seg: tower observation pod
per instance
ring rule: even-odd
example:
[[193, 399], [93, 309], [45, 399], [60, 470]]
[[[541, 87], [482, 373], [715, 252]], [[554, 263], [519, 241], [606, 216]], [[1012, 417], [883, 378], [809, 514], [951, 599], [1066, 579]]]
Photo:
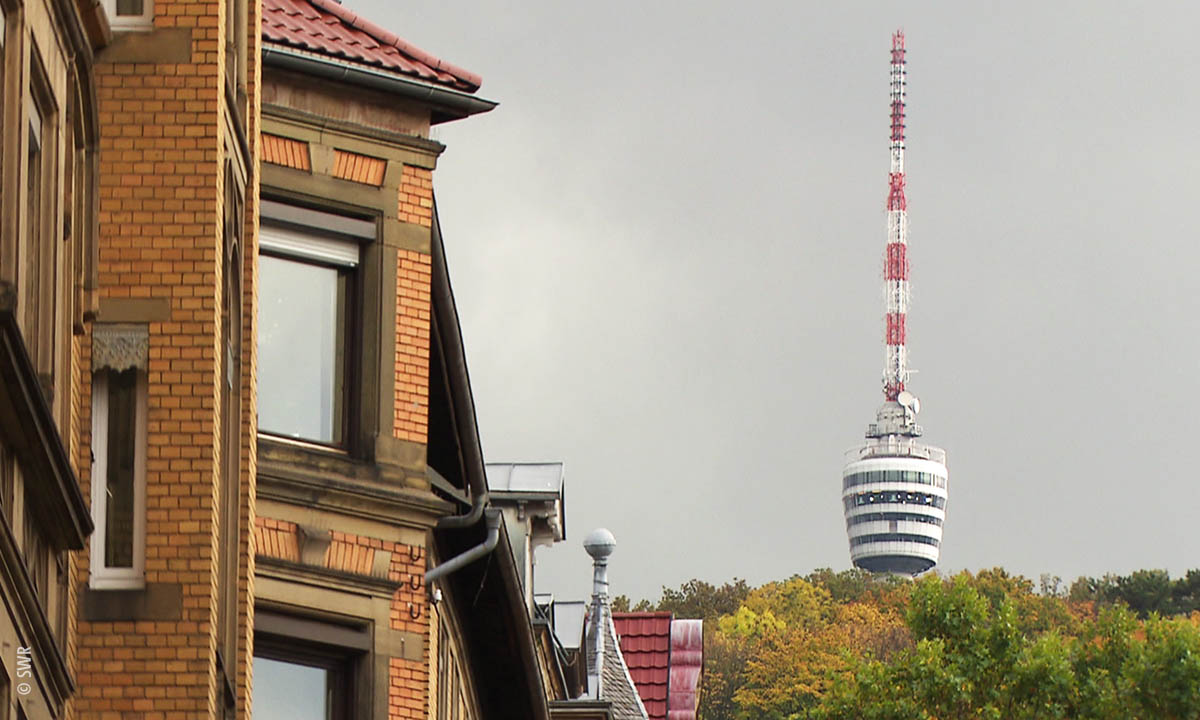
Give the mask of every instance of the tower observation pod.
[[846, 452], [842, 496], [852, 564], [872, 572], [915, 575], [935, 567], [939, 558], [947, 498], [948, 475], [945, 450], [918, 442], [923, 429], [915, 422], [921, 403], [905, 388], [908, 382], [906, 322], [909, 299], [909, 273], [904, 161], [905, 137], [906, 69], [904, 34], [899, 31], [892, 38], [890, 85], [890, 164], [887, 210], [888, 235], [884, 258], [885, 333], [884, 402], [877, 412], [876, 422], [868, 426], [865, 443]]

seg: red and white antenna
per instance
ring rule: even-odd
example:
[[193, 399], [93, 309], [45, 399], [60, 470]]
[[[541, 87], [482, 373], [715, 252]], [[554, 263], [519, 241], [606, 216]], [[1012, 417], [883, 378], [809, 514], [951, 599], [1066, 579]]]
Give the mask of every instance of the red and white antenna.
[[909, 300], [909, 267], [907, 257], [907, 222], [904, 167], [906, 80], [905, 38], [902, 29], [892, 35], [890, 82], [891, 113], [889, 189], [887, 199], [887, 212], [888, 234], [885, 254], [884, 275], [886, 306], [886, 327], [885, 334], [886, 352], [883, 379], [884, 394], [888, 401], [894, 401], [905, 388], [908, 378], [906, 342], [906, 317]]

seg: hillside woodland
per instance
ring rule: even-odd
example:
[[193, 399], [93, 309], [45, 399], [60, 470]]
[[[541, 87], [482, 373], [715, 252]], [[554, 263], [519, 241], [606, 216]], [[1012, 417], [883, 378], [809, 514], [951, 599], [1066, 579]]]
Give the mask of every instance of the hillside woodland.
[[996, 569], [945, 577], [933, 574], [915, 581], [878, 577], [856, 570], [835, 573], [827, 569], [755, 587], [736, 579], [718, 587], [696, 579], [676, 589], [664, 588], [658, 603], [616, 597], [616, 609], [672, 611], [676, 617], [705, 619], [705, 667], [701, 704], [701, 720], [813, 719], [830, 720], [1007, 720], [1065, 718], [1108, 720], [1179, 720], [1200, 718], [1200, 569], [1174, 580], [1163, 570], [1142, 570], [1125, 577], [1081, 578], [1066, 587], [1059, 578], [1044, 576], [1037, 582]]

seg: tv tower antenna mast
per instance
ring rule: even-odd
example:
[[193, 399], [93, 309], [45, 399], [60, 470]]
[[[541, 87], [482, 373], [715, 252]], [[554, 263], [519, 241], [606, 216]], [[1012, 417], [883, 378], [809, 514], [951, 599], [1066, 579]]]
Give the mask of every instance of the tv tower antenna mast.
[[883, 380], [885, 399], [895, 402], [908, 381], [906, 338], [906, 319], [909, 300], [909, 270], [907, 258], [907, 210], [905, 192], [906, 177], [904, 167], [905, 135], [906, 76], [905, 41], [903, 31], [897, 31], [892, 38], [890, 81], [890, 157], [889, 186], [886, 205], [888, 233], [885, 257], [884, 274], [886, 305], [886, 356]]
[[908, 379], [906, 324], [910, 293], [909, 278], [905, 166], [906, 52], [904, 33], [898, 30], [892, 37], [890, 76], [890, 164], [887, 201], [887, 240], [884, 261], [885, 315], [885, 362], [883, 376], [884, 403], [877, 412], [876, 422], [868, 426], [865, 443], [847, 452], [843, 472], [843, 503], [852, 562], [858, 567], [875, 572], [914, 576], [935, 566], [939, 558], [947, 497], [948, 476], [945, 450], [918, 442], [922, 430], [915, 420], [921, 404], [907, 388]]

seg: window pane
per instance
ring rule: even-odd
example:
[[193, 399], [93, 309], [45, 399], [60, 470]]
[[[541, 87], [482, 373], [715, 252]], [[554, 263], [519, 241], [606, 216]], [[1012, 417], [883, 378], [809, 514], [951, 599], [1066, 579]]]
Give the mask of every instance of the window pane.
[[260, 256], [260, 292], [258, 387], [258, 408], [260, 429], [267, 432], [329, 443], [341, 443], [342, 385], [345, 278], [337, 269], [283, 258]]
[[107, 491], [105, 538], [105, 567], [133, 568], [135, 462], [137, 425], [137, 368], [120, 372], [108, 372], [108, 422], [106, 487]]
[[27, 184], [25, 223], [27, 223], [27, 240], [24, 250], [26, 259], [25, 266], [29, 312], [26, 330], [27, 337], [34, 339], [26, 345], [36, 368], [42, 369], [40, 333], [46, 330], [40, 326], [39, 303], [34, 301], [41, 276], [40, 260], [43, 250], [40, 235], [42, 227], [41, 205], [40, 201], [42, 182], [41, 178], [42, 162], [40, 139], [40, 119], [31, 118], [28, 136], [26, 180]]
[[328, 704], [329, 688], [329, 670], [322, 668], [258, 657], [253, 657], [254, 694], [253, 707], [255, 720], [326, 720], [330, 716]]
[[116, 7], [118, 16], [141, 16], [143, 13], [143, 4], [144, 0], [117, 0]]

